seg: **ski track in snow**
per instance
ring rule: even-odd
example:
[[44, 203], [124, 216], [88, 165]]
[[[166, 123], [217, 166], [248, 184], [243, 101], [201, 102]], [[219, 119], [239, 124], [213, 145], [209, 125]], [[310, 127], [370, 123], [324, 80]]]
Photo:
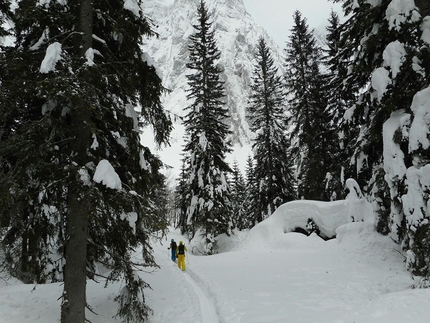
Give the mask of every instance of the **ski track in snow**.
[[[162, 267], [152, 276], [154, 280], [150, 279], [149, 284], [158, 289], [162, 288], [166, 288], [164, 296], [158, 299], [157, 298], [149, 300], [150, 305], [157, 307], [161, 305], [164, 309], [164, 313], [157, 311], [149, 319], [149, 323], [171, 323], [175, 322], [200, 323], [226, 323], [218, 313], [215, 303], [215, 299], [212, 295], [211, 288], [204, 280], [199, 278], [199, 275], [190, 269], [190, 257], [188, 252], [185, 259], [187, 267], [186, 271], [182, 272], [170, 259], [170, 252], [166, 255], [166, 247], [162, 245], [155, 248], [155, 252], [156, 262]], [[167, 297], [171, 300], [175, 298], [175, 302], [169, 304]], [[182, 237], [173, 236], [178, 240]], [[192, 255], [191, 258], [196, 258]]]
[[202, 287], [200, 287], [196, 280], [193, 277], [192, 272], [188, 271], [189, 273], [186, 272], [184, 273], [186, 281], [192, 286], [199, 299], [201, 312], [202, 316], [202, 323], [221, 323], [221, 322], [213, 302], [205, 292]]

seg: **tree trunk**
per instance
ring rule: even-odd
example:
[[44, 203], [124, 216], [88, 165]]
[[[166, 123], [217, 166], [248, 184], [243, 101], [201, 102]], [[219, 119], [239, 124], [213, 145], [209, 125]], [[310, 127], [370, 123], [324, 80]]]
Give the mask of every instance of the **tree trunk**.
[[[63, 299], [61, 309], [61, 323], [85, 323], [86, 293], [86, 271], [87, 249], [88, 227], [90, 212], [90, 206], [86, 194], [87, 187], [81, 182], [76, 169], [76, 173], [69, 186], [68, 199], [68, 211], [67, 215], [65, 255], [64, 284]], [[71, 118], [71, 127], [75, 132], [74, 136], [75, 138], [71, 146], [72, 150], [76, 155], [74, 159], [78, 166], [83, 166], [89, 161], [87, 153], [88, 148], [91, 142], [91, 132], [90, 128], [91, 120], [91, 113], [87, 103], [89, 101], [82, 97], [81, 105], [72, 107]], [[88, 48], [92, 47], [93, 11], [92, 0], [81, 0], [80, 11], [80, 30], [82, 33], [78, 46], [80, 46], [80, 54], [84, 55]], [[82, 86], [87, 82], [83, 79]]]
[[65, 259], [63, 300], [61, 310], [61, 323], [85, 323], [86, 293], [86, 265], [88, 225], [88, 208], [87, 203], [83, 202], [85, 198], [81, 199], [77, 187], [71, 187], [69, 194], [67, 223], [66, 228], [67, 240], [65, 250]]

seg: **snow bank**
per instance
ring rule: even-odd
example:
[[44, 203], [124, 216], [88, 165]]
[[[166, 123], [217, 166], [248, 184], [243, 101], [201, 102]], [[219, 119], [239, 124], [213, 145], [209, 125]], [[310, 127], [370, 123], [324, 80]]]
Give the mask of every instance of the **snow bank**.
[[335, 228], [347, 222], [347, 215], [345, 201], [324, 202], [299, 200], [282, 205], [279, 209], [275, 211], [276, 217], [272, 219], [283, 224], [283, 229], [284, 233], [293, 231], [299, 228], [306, 228], [308, 218], [311, 218], [318, 226], [322, 234], [328, 237], [331, 237], [335, 235]]
[[375, 217], [370, 203], [364, 198], [356, 181], [352, 179], [347, 179], [346, 184], [350, 191], [348, 197], [344, 200], [330, 202], [326, 202], [305, 200], [299, 200], [286, 203], [280, 206], [269, 218], [258, 224], [248, 232], [238, 244], [237, 248], [241, 249], [261, 247], [264, 248], [271, 247], [278, 244], [284, 239], [285, 233], [297, 231], [307, 231], [308, 222], [310, 218], [318, 228], [320, 236], [324, 238], [331, 238], [335, 237], [337, 228], [345, 224], [353, 222], [366, 222], [369, 226], [374, 227], [375, 223]]
[[376, 230], [374, 226], [369, 223], [357, 222], [349, 223], [341, 226], [336, 229], [336, 242], [344, 249], [348, 250], [353, 253], [360, 256], [364, 260], [373, 262], [387, 259], [387, 258], [392, 257], [392, 251], [395, 250], [398, 252], [398, 256], [403, 260], [403, 256], [401, 254], [401, 247], [392, 240], [383, 235], [379, 234]]

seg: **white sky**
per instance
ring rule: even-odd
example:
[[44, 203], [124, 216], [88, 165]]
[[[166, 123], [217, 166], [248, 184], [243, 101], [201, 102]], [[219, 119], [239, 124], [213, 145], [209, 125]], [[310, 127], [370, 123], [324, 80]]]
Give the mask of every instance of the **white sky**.
[[328, 0], [243, 0], [243, 1], [248, 12], [256, 22], [266, 29], [268, 33], [280, 47], [281, 49], [285, 48], [285, 43], [288, 39], [289, 34], [293, 24], [292, 16], [295, 10], [299, 10], [306, 19], [310, 28], [324, 28], [327, 24], [330, 12], [332, 8], [340, 14], [341, 12], [341, 5], [337, 3], [335, 4]]
[[[248, 12], [255, 21], [264, 28], [277, 44], [283, 49], [293, 24], [292, 16], [295, 10], [299, 10], [308, 21], [309, 28], [324, 28], [327, 24], [330, 12], [332, 8], [341, 15], [341, 5], [338, 3], [334, 4], [331, 0], [242, 0]], [[173, 4], [175, 0], [158, 0], [167, 4]], [[205, 0], [208, 2], [213, 0]]]

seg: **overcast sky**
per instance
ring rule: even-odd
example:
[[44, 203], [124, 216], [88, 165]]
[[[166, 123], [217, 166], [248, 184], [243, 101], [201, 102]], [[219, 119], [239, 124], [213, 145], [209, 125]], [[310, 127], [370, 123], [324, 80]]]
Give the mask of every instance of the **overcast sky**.
[[[279, 46], [283, 50], [293, 24], [293, 12], [298, 9], [307, 20], [308, 24], [311, 29], [316, 28], [324, 28], [327, 24], [328, 19], [332, 8], [341, 15], [341, 5], [338, 3], [333, 3], [332, 0], [242, 0], [248, 12], [257, 23], [262, 26]], [[175, 0], [158, 0], [168, 4], [173, 4]], [[205, 0], [207, 2], [214, 0]]]
[[285, 43], [288, 39], [289, 34], [293, 24], [292, 16], [295, 10], [299, 10], [306, 19], [310, 28], [324, 28], [327, 24], [330, 12], [332, 8], [337, 12], [341, 14], [341, 5], [335, 4], [328, 0], [243, 0], [243, 1], [248, 12], [256, 22], [266, 29], [268, 33], [280, 47], [281, 49], [285, 48]]

